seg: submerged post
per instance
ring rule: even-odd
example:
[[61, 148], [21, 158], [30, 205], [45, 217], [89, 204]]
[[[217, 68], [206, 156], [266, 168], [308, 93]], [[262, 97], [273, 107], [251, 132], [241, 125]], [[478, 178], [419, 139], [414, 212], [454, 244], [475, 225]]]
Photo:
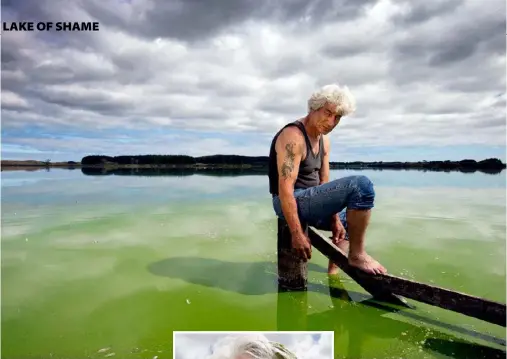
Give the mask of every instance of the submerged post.
[[[277, 246], [278, 268], [278, 283], [280, 287], [286, 290], [295, 291], [307, 290], [308, 278], [308, 263], [301, 259], [293, 249], [292, 246], [292, 239], [290, 230], [286, 221], [282, 219], [278, 218], [277, 233]], [[304, 232], [308, 235], [308, 225], [302, 224]]]

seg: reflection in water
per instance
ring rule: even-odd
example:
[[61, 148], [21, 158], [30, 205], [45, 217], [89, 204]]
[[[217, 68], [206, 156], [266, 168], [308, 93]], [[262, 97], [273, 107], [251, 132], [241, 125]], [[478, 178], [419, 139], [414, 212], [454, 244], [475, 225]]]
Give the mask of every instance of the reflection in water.
[[233, 168], [215, 169], [217, 168], [202, 168], [198, 169], [192, 168], [117, 168], [113, 169], [84, 167], [80, 169], [84, 175], [98, 176], [103, 175], [135, 176], [143, 176], [147, 177], [162, 176], [176, 176], [180, 177], [185, 176], [190, 176], [194, 174], [212, 176], [242, 176], [263, 175], [267, 175], [267, 170], [263, 169]]
[[[195, 174], [214, 176], [267, 175], [268, 171], [267, 167], [265, 168], [256, 167], [250, 168], [195, 168], [191, 167], [187, 168], [111, 168], [89, 167], [82, 167], [81, 170], [84, 175], [122, 175], [145, 176], [187, 176]], [[351, 167], [347, 168], [332, 168], [332, 170], [351, 171], [387, 171], [406, 172], [406, 171], [427, 173], [426, 172], [471, 174], [478, 173], [493, 175], [502, 173], [504, 169], [461, 169], [457, 170], [441, 169], [420, 169], [414, 168], [410, 169], [402, 168], [372, 168]]]
[[[112, 194], [127, 190], [133, 185], [146, 191], [156, 186], [175, 186], [179, 188], [185, 187], [187, 181], [200, 182], [199, 186], [193, 190], [200, 192], [205, 192], [207, 188], [224, 188], [224, 195], [231, 196], [227, 189], [230, 185], [250, 188], [252, 184], [257, 188], [268, 198], [267, 185], [267, 173], [262, 171], [258, 172], [246, 169], [211, 170], [179, 169], [151, 169], [135, 170], [127, 169], [114, 172], [90, 168], [77, 171], [61, 169], [53, 169], [49, 172], [43, 171], [30, 172], [20, 171], [2, 171], [2, 187], [31, 183], [36, 184], [33, 190], [39, 192], [43, 191], [39, 186], [47, 184], [48, 189], [55, 191], [54, 181], [59, 181], [60, 185], [65, 185], [66, 189], [75, 193], [76, 190], [82, 191], [86, 188], [90, 195], [103, 195], [96, 192], [97, 185]], [[499, 189], [505, 191], [506, 172], [494, 175], [477, 172], [473, 175], [459, 172], [442, 173], [433, 171], [405, 170], [399, 171], [366, 169], [364, 170], [331, 170], [330, 179], [359, 174], [367, 176], [372, 180], [377, 188], [383, 187], [425, 188], [429, 187]], [[234, 197], [237, 201], [240, 194], [234, 192]], [[95, 186], [89, 186], [89, 182], [93, 182]], [[206, 181], [206, 185], [202, 185], [201, 181]]]
[[[328, 282], [312, 284], [300, 308], [290, 301], [282, 303], [295, 293], [278, 293], [276, 279], [276, 228], [265, 176], [152, 176], [84, 176], [81, 170], [72, 171], [52, 169], [38, 172], [2, 171], [2, 279], [4, 287], [2, 310], [2, 357], [25, 358], [35, 355], [49, 357], [49, 348], [55, 357], [79, 357], [115, 343], [117, 357], [153, 358], [162, 349], [170, 353], [170, 333], [174, 330], [275, 330], [278, 315], [280, 329], [329, 329], [337, 332], [337, 357], [360, 353], [363, 358], [386, 358], [383, 354], [374, 356], [376, 348], [395, 358], [494, 357], [499, 353], [472, 343], [504, 349], [505, 329], [477, 322], [450, 312], [407, 310], [399, 311], [368, 300], [369, 296], [349, 290], [334, 295], [331, 309]], [[399, 171], [366, 171], [360, 171], [371, 178], [377, 187], [379, 200], [372, 228], [371, 245], [396, 274], [488, 296], [504, 302], [505, 284], [505, 171], [500, 175]], [[319, 279], [327, 278], [326, 269], [310, 264], [309, 269]], [[331, 178], [346, 176], [359, 171], [331, 171]], [[131, 346], [152, 349], [149, 353], [130, 354]], [[73, 328], [61, 342], [61, 325]], [[442, 314], [443, 321], [428, 317], [428, 312]], [[465, 324], [501, 338], [474, 332]], [[445, 334], [462, 338], [473, 343], [455, 339]]]
[[[333, 330], [335, 334], [335, 348], [342, 348], [339, 352], [346, 352], [344, 358], [351, 359], [365, 358], [369, 357], [367, 353], [363, 353], [364, 344], [374, 338], [402, 340], [405, 344], [401, 354], [399, 348], [396, 352], [374, 353], [378, 357], [390, 357], [394, 355], [408, 355], [412, 351], [420, 352], [429, 351], [461, 359], [467, 358], [474, 359], [505, 358], [505, 351], [469, 342], [422, 325], [417, 325], [382, 316], [388, 312], [396, 312], [403, 317], [411, 317], [424, 320], [423, 318], [406, 311], [399, 311], [376, 302], [359, 293], [352, 293], [347, 292], [338, 276], [329, 276], [328, 280], [329, 288], [329, 293], [332, 303], [331, 309], [315, 314], [308, 314], [308, 291], [288, 291], [280, 286], [278, 291], [277, 312], [277, 331]], [[464, 334], [476, 336], [474, 332], [468, 333], [460, 327], [454, 327], [435, 321], [431, 324], [439, 324], [447, 329], [453, 329]], [[497, 344], [506, 344], [495, 338], [488, 338], [484, 337], [480, 339], [489, 339]], [[363, 296], [363, 300], [359, 302], [351, 298], [353, 294], [356, 298]], [[342, 349], [344, 337], [348, 343], [346, 350]]]
[[[505, 188], [505, 171], [495, 174], [480, 172], [472, 174], [456, 171], [446, 172], [419, 170], [398, 170], [358, 169], [348, 169], [344, 170], [331, 170], [330, 179], [351, 175], [366, 175], [378, 186], [426, 187], [435, 187], [443, 186], [447, 187], [490, 188]], [[95, 177], [114, 175], [120, 177], [154, 177], [158, 178], [167, 177], [179, 178], [195, 176], [201, 178], [206, 177], [210, 178], [214, 177], [221, 180], [228, 177], [234, 178], [238, 181], [245, 182], [245, 177], [248, 177], [248, 181], [260, 181], [267, 183], [267, 172], [263, 169], [201, 169], [197, 170], [192, 168], [184, 169], [119, 169], [107, 170], [99, 168], [81, 168], [83, 175]]]
[[[376, 358], [390, 357], [395, 354], [405, 356], [415, 351], [409, 357], [418, 357], [425, 352], [430, 351], [461, 359], [468, 358], [480, 359], [505, 357], [505, 351], [462, 340], [457, 335], [467, 336], [497, 345], [505, 346], [505, 341], [500, 339], [422, 316], [415, 311], [403, 310], [373, 301], [369, 295], [346, 290], [338, 275], [329, 277], [327, 285], [311, 282], [307, 291], [289, 291], [277, 287], [276, 262], [234, 262], [215, 259], [195, 257], [172, 257], [152, 263], [147, 268], [154, 275], [180, 279], [193, 284], [216, 288], [249, 296], [257, 296], [277, 293], [276, 329], [280, 331], [315, 331], [330, 330], [335, 332], [335, 346], [338, 353], [347, 352], [347, 359], [368, 358], [368, 353], [364, 353], [365, 348], [371, 349], [372, 345], [366, 345], [367, 341], [388, 339], [405, 343], [400, 347], [391, 347], [392, 352], [380, 354]], [[308, 292], [330, 295], [332, 306], [322, 312], [309, 314]], [[309, 263], [309, 271], [325, 273], [327, 269], [313, 263]], [[396, 318], [385, 317], [390, 313], [396, 313]], [[345, 351], [343, 347], [344, 338], [348, 344]], [[456, 333], [457, 336], [446, 334], [446, 332]]]

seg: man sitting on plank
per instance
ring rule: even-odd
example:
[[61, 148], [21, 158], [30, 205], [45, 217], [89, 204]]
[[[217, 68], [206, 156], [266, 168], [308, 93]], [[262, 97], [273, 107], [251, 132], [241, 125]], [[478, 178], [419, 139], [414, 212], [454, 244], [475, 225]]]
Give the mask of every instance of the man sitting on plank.
[[[319, 229], [332, 231], [332, 242], [341, 247], [345, 240], [349, 240], [349, 249], [348, 260], [350, 265], [372, 274], [385, 274], [387, 269], [365, 252], [365, 236], [374, 203], [375, 193], [373, 184], [366, 176], [350, 176], [329, 181], [329, 163], [330, 143], [328, 135], [338, 124], [341, 118], [355, 112], [355, 100], [348, 88], [335, 85], [327, 85], [312, 94], [308, 101], [308, 115], [283, 127], [275, 136], [271, 144], [269, 168], [270, 194], [272, 194], [274, 211], [278, 217], [286, 220], [291, 232], [293, 248], [306, 260], [311, 258], [311, 244], [302, 227], [301, 220]], [[328, 271], [331, 275], [337, 273], [338, 267], [330, 261]]]

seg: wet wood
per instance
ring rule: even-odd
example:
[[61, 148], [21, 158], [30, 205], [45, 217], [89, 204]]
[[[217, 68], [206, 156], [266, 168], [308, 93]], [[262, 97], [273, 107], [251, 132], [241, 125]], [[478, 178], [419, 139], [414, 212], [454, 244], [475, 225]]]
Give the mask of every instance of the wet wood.
[[397, 298], [402, 299], [400, 296], [456, 312], [501, 326], [506, 327], [506, 305], [501, 303], [447, 289], [434, 286], [390, 275], [371, 275], [348, 265], [347, 255], [336, 246], [316, 229], [309, 226], [308, 233], [314, 247], [327, 257], [338, 265], [342, 270], [378, 300], [382, 300], [386, 296], [392, 299], [392, 295], [397, 295]]
[[[278, 219], [277, 247], [278, 267], [278, 283], [281, 288], [294, 291], [307, 290], [308, 278], [308, 263], [302, 260], [295, 252], [292, 247], [292, 240], [290, 231], [288, 225], [285, 220]], [[305, 233], [308, 234], [308, 226], [304, 226]]]
[[350, 277], [355, 281], [364, 289], [373, 296], [374, 299], [380, 301], [407, 308], [415, 308], [406, 299], [394, 293], [377, 281], [370, 280], [369, 276], [364, 277], [354, 268], [349, 265], [347, 255], [340, 249], [334, 245], [325, 237], [312, 227], [308, 227], [308, 234], [313, 246], [335, 263]]

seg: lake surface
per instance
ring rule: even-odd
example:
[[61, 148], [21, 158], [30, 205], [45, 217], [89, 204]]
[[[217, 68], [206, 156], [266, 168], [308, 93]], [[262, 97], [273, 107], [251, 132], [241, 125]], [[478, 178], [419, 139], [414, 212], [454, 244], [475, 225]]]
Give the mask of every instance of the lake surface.
[[[345, 275], [329, 283], [326, 273], [327, 260], [315, 250], [310, 267], [311, 289], [305, 294], [276, 293], [276, 221], [272, 211], [266, 176], [92, 176], [83, 175], [80, 170], [56, 170], [30, 172], [20, 171], [2, 172], [2, 358], [155, 358], [172, 358], [172, 330], [335, 330], [335, 358], [490, 358], [505, 348], [505, 329], [452, 312], [414, 302], [416, 309], [398, 312], [371, 303], [363, 290]], [[335, 171], [331, 172], [331, 179], [351, 174], [368, 175], [376, 185], [377, 199], [368, 234], [367, 249], [394, 274], [506, 303], [506, 208], [505, 171], [498, 175], [407, 171]]]

